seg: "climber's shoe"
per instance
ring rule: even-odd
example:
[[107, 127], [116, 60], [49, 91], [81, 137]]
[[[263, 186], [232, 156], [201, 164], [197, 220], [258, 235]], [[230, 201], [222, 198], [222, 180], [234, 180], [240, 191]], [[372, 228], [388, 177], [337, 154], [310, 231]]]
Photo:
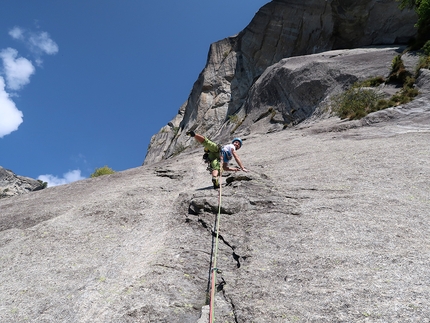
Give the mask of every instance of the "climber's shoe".
[[218, 178], [217, 177], [213, 177], [212, 180], [213, 185], [214, 189], [218, 189], [220, 187]]

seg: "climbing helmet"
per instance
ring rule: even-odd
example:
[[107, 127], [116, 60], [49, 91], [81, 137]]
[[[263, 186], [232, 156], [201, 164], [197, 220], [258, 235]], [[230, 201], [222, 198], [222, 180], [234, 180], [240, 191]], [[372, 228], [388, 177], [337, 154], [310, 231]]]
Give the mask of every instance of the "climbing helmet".
[[239, 142], [241, 148], [243, 144], [241, 139], [239, 138], [234, 138], [232, 141], [232, 143], [237, 142], [235, 141]]

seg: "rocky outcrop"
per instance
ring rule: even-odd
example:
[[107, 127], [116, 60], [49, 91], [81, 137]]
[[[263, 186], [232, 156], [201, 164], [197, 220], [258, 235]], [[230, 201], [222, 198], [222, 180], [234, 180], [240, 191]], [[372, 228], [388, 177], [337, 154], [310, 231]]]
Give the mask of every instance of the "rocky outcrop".
[[[226, 123], [236, 116], [243, 117], [246, 113], [243, 105], [249, 95], [249, 90], [268, 67], [287, 57], [308, 55], [335, 49], [347, 49], [373, 45], [388, 45], [405, 43], [417, 33], [414, 27], [416, 16], [413, 11], [399, 11], [397, 2], [389, 0], [331, 1], [318, 0], [307, 2], [292, 0], [275, 0], [262, 7], [246, 28], [236, 36], [227, 38], [211, 45], [206, 66], [195, 83], [187, 101], [180, 109], [177, 116], [157, 134], [151, 140], [144, 164], [150, 164], [178, 153], [189, 145], [184, 134], [185, 130], [194, 128], [212, 138], [221, 140], [225, 130]], [[267, 106], [255, 107], [262, 113], [267, 111]]]
[[23, 194], [34, 191], [40, 190], [46, 187], [43, 182], [26, 177], [21, 176], [17, 175], [11, 171], [4, 168], [0, 166], [0, 198], [9, 197], [17, 195]]
[[[269, 132], [283, 129], [288, 126], [292, 126], [310, 118], [311, 116], [315, 119], [329, 113], [330, 97], [334, 94], [339, 93], [357, 81], [381, 76], [385, 78], [389, 75], [391, 63], [394, 57], [400, 54], [404, 49], [397, 47], [372, 47], [349, 50], [328, 51], [320, 54], [293, 57], [285, 59], [269, 67], [250, 89], [249, 96], [238, 114], [241, 118], [239, 127], [234, 128], [237, 134], [244, 135], [255, 132]], [[412, 72], [418, 60], [418, 55], [410, 55], [407, 59]], [[391, 87], [385, 89], [383, 85], [379, 90], [394, 91]], [[230, 130], [235, 124], [230, 125]]]

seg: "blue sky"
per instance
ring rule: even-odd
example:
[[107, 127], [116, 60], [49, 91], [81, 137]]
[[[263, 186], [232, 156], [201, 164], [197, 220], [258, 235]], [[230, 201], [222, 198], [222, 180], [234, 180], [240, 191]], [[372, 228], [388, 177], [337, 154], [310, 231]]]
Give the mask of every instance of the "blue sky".
[[270, 0], [219, 0], [215, 1], [195, 0], [63, 0], [3, 0], [1, 6], [0, 33], [0, 166], [11, 170], [19, 175], [42, 179], [52, 186], [87, 178], [97, 168], [106, 165], [117, 171], [140, 166], [144, 159], [151, 136], [156, 133], [175, 116], [179, 108], [186, 100], [197, 77], [204, 67], [210, 44], [236, 34], [246, 27], [260, 7]]

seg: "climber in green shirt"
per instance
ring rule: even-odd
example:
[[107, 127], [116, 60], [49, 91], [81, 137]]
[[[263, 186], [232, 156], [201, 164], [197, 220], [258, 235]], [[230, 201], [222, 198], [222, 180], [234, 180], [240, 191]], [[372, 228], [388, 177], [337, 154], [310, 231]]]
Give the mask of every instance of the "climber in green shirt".
[[[241, 148], [243, 143], [240, 138], [233, 138], [232, 143], [224, 146], [221, 146], [213, 142], [207, 138], [199, 134], [197, 134], [193, 131], [188, 131], [186, 134], [194, 138], [205, 147], [205, 151], [207, 155], [207, 159], [210, 166], [214, 188], [219, 188], [219, 178], [220, 172], [221, 160], [222, 158], [222, 164], [223, 170], [228, 171], [240, 171], [249, 172], [243, 165], [236, 151]], [[234, 167], [230, 167], [229, 163], [232, 158], [234, 158], [240, 168]]]

